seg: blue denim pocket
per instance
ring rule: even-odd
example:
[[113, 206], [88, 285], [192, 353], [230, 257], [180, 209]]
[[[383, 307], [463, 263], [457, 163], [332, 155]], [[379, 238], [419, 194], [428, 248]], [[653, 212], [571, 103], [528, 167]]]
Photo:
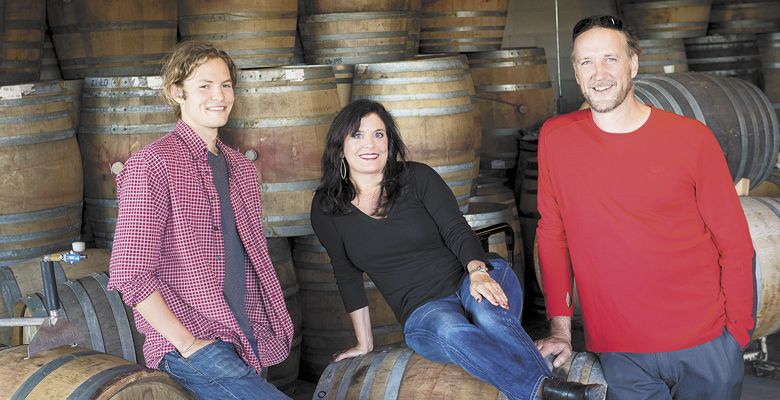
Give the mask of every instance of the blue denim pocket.
[[198, 351], [184, 361], [191, 367], [204, 375], [215, 379], [226, 378], [238, 378], [255, 371], [245, 363], [237, 353], [233, 344], [219, 340]]

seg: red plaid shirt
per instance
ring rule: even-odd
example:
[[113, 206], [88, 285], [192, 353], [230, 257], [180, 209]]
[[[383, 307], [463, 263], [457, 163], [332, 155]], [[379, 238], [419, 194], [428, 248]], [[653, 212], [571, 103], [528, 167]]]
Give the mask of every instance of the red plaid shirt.
[[[217, 141], [217, 145], [224, 154], [228, 164], [230, 196], [238, 231], [247, 254], [245, 306], [261, 356], [258, 360], [223, 295], [225, 273], [223, 236], [220, 218], [220, 202], [208, 161], [206, 144], [183, 122], [179, 121], [173, 131], [133, 155], [117, 178], [119, 212], [110, 264], [109, 288], [120, 291], [126, 304], [133, 307], [157, 289], [173, 313], [194, 336], [204, 339], [220, 338], [235, 345], [241, 357], [255, 369], [281, 362], [288, 356], [292, 340], [293, 328], [275, 272], [270, 260], [261, 220], [262, 206], [256, 168], [239, 153]], [[176, 349], [135, 311], [136, 328], [146, 336], [144, 351], [147, 366], [156, 369], [164, 354]]]

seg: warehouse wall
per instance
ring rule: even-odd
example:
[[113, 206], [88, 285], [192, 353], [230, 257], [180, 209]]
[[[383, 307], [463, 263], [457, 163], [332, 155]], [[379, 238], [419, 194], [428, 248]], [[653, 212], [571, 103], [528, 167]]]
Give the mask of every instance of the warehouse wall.
[[[503, 42], [503, 48], [516, 47], [544, 47], [550, 73], [556, 95], [558, 92], [558, 77], [556, 61], [557, 56], [556, 47], [555, 22], [555, 0], [510, 0], [507, 25]], [[560, 109], [564, 112], [576, 110], [583, 100], [575, 81], [570, 59], [571, 41], [571, 30], [576, 22], [582, 18], [597, 14], [609, 14], [616, 15], [616, 9], [615, 0], [558, 0], [561, 61], [560, 59], [561, 79], [561, 85], [563, 89], [563, 100]]]

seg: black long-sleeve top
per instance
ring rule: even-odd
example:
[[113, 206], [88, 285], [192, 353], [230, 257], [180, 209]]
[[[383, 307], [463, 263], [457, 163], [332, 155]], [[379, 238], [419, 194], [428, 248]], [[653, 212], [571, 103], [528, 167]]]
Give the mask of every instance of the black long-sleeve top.
[[330, 256], [340, 293], [348, 313], [369, 305], [364, 289], [362, 272], [366, 272], [383, 295], [402, 325], [414, 309], [431, 300], [454, 294], [467, 273], [465, 266], [472, 260], [488, 260], [478, 239], [461, 214], [454, 196], [442, 178], [429, 166], [415, 162], [406, 162], [409, 174], [403, 193], [383, 219], [375, 219], [353, 206], [350, 214], [337, 216], [325, 214], [321, 209], [320, 194], [314, 197], [311, 212], [311, 220], [315, 232]]

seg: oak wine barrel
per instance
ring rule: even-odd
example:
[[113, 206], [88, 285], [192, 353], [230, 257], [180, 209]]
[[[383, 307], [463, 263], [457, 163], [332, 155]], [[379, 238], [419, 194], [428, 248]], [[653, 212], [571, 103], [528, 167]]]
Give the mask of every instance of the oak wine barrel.
[[77, 347], [60, 347], [42, 352], [27, 360], [27, 346], [17, 346], [0, 350], [0, 393], [4, 393], [10, 399], [44, 400], [55, 399], [92, 400], [128, 400], [149, 399], [188, 400], [192, 398], [189, 392], [171, 379], [167, 374], [161, 371], [148, 369], [115, 356]]
[[47, 16], [62, 74], [67, 79], [76, 79], [88, 77], [114, 76], [152, 75], [159, 74], [163, 58], [174, 49], [176, 43], [177, 25], [177, 1], [131, 0], [121, 1], [121, 8], [114, 2], [99, 0], [48, 0], [47, 5]]
[[682, 39], [648, 39], [638, 41], [641, 52], [639, 59], [639, 74], [658, 74], [680, 72], [685, 72], [689, 71], [684, 42]]
[[759, 34], [757, 41], [761, 60], [764, 91], [772, 104], [776, 112], [780, 114], [780, 33]]
[[269, 254], [282, 290], [286, 306], [291, 318], [294, 328], [292, 348], [287, 359], [275, 365], [268, 368], [268, 381], [281, 390], [287, 392], [294, 391], [299, 373], [302, 337], [301, 330], [302, 317], [299, 301], [299, 288], [292, 258], [292, 250], [288, 238], [267, 238]]
[[589, 352], [580, 352], [574, 351], [563, 365], [553, 370], [554, 375], [559, 378], [566, 381], [578, 382], [584, 384], [601, 384], [607, 386], [606, 379], [597, 354]]
[[4, 86], [0, 98], [0, 170], [5, 171], [0, 184], [0, 192], [4, 193], [0, 201], [0, 266], [5, 266], [63, 248], [68, 248], [71, 242], [78, 240], [81, 226], [83, 189], [81, 165], [81, 159], [75, 135], [71, 94], [63, 81], [47, 81], [20, 85]]
[[[346, 312], [338, 290], [329, 256], [317, 238], [313, 235], [295, 238], [293, 253], [296, 274], [299, 280], [303, 335], [303, 342], [301, 352], [301, 377], [315, 382], [332, 359], [332, 355], [355, 345], [356, 339], [350, 318]], [[387, 345], [403, 341], [403, 332], [392, 311], [372, 281], [366, 275], [364, 285], [369, 302], [371, 322], [375, 347]]]
[[58, 62], [51, 37], [47, 32], [44, 39], [43, 51], [41, 61], [41, 67], [40, 80], [59, 80], [63, 78], [60, 72]]
[[369, 99], [382, 103], [395, 120], [409, 152], [408, 159], [428, 164], [440, 173], [455, 195], [462, 210], [467, 211], [472, 179], [474, 175], [475, 138], [474, 117], [467, 73], [462, 59], [457, 56], [451, 56], [396, 62], [369, 64], [359, 64], [355, 68], [352, 90], [352, 100]]
[[298, 0], [238, 0], [224, 1], [178, 0], [178, 26], [182, 41], [197, 40], [209, 42], [230, 55], [237, 67], [242, 69], [288, 65], [292, 61], [294, 50], [296, 33]]
[[706, 34], [711, 12], [712, 0], [619, 0], [618, 4], [625, 22], [635, 33], [639, 39], [677, 39], [703, 36]]
[[422, 4], [420, 19], [420, 53], [452, 53], [500, 50], [504, 34], [507, 17], [508, 0], [487, 0], [473, 1], [451, 0], [424, 0]]
[[761, 60], [756, 35], [752, 34], [741, 34], [739, 35], [713, 35], [695, 38], [685, 39], [685, 48], [688, 65], [690, 71], [709, 73], [714, 75], [734, 77], [744, 79], [757, 86], [762, 87], [761, 66]]
[[780, 148], [780, 133], [776, 114], [771, 104], [764, 94], [755, 86], [743, 80], [700, 73], [690, 72], [660, 75], [647, 75], [639, 77], [634, 81], [635, 96], [642, 102], [667, 111], [697, 119], [711, 128], [723, 151], [734, 182], [744, 178], [750, 179], [751, 187], [755, 187], [769, 176], [776, 161], [776, 157]]
[[429, 361], [405, 346], [390, 346], [361, 356], [330, 364], [323, 373], [314, 392], [314, 399], [401, 399], [456, 400], [489, 399], [504, 400], [508, 398], [491, 385], [474, 377], [455, 364], [446, 364]]
[[512, 169], [517, 167], [518, 147], [521, 136], [521, 129], [532, 127], [539, 124], [551, 116], [554, 110], [554, 95], [543, 48], [520, 48], [497, 51], [470, 53], [468, 58], [475, 87], [477, 101], [481, 118], [482, 138], [481, 159], [481, 169]]
[[409, 11], [374, 11], [368, 12], [334, 13], [302, 16], [298, 25], [304, 50], [304, 58], [308, 64], [352, 64], [402, 60], [416, 54], [414, 46], [415, 30], [419, 29], [416, 13]]
[[263, 226], [267, 236], [276, 237], [299, 236], [313, 233], [310, 222], [310, 208], [313, 195], [321, 177], [321, 158], [325, 148], [327, 132], [333, 119], [340, 109], [340, 105], [333, 69], [329, 66], [292, 66], [288, 67], [241, 71], [237, 84], [234, 90], [236, 101], [226, 126], [220, 130], [220, 137], [227, 145], [242, 152], [256, 165], [263, 195]]
[[41, 77], [41, 70], [44, 39], [46, 0], [4, 0], [0, 6], [0, 85], [11, 85], [28, 82], [38, 81]]
[[[9, 317], [14, 316], [14, 306], [24, 297], [42, 290], [43, 286], [40, 270], [40, 258], [29, 259], [9, 266], [0, 267], [0, 317]], [[110, 252], [103, 249], [87, 249], [85, 253], [88, 257], [79, 263], [69, 264], [54, 263], [56, 281], [61, 284], [68, 279], [77, 279], [91, 274], [95, 272], [104, 272], [108, 270]], [[12, 328], [0, 328], [0, 343], [12, 344]], [[69, 250], [63, 247], [62, 251]]]
[[414, 11], [419, 10], [422, 0], [307, 0], [299, 2], [299, 15], [307, 15], [337, 13], [368, 12], [383, 11]]
[[[133, 310], [124, 304], [118, 292], [107, 290], [108, 275], [104, 273], [96, 273], [74, 280], [68, 280], [58, 285], [58, 291], [62, 307], [69, 322], [84, 333], [84, 340], [77, 345], [121, 357], [129, 361], [144, 365], [143, 347], [144, 337], [135, 329]], [[45, 297], [41, 291], [25, 297], [14, 309], [15, 316], [27, 316], [40, 317], [48, 315], [45, 306]], [[37, 328], [33, 327], [17, 328], [13, 344], [22, 344], [35, 334]]]
[[92, 231], [96, 245], [109, 249], [112, 245], [118, 211], [116, 187], [116, 176], [131, 155], [173, 129], [177, 119], [171, 107], [166, 104], [162, 97], [162, 78], [157, 76], [85, 78], [82, 89], [78, 141], [81, 149], [85, 184], [84, 188], [85, 218]]
[[757, 310], [757, 320], [753, 335], [754, 339], [770, 335], [780, 330], [780, 199], [765, 197], [739, 197], [746, 216], [757, 259], [756, 266], [756, 278], [758, 305]]
[[713, 0], [708, 33], [713, 34], [767, 33], [780, 31], [780, 1], [774, 0]]

